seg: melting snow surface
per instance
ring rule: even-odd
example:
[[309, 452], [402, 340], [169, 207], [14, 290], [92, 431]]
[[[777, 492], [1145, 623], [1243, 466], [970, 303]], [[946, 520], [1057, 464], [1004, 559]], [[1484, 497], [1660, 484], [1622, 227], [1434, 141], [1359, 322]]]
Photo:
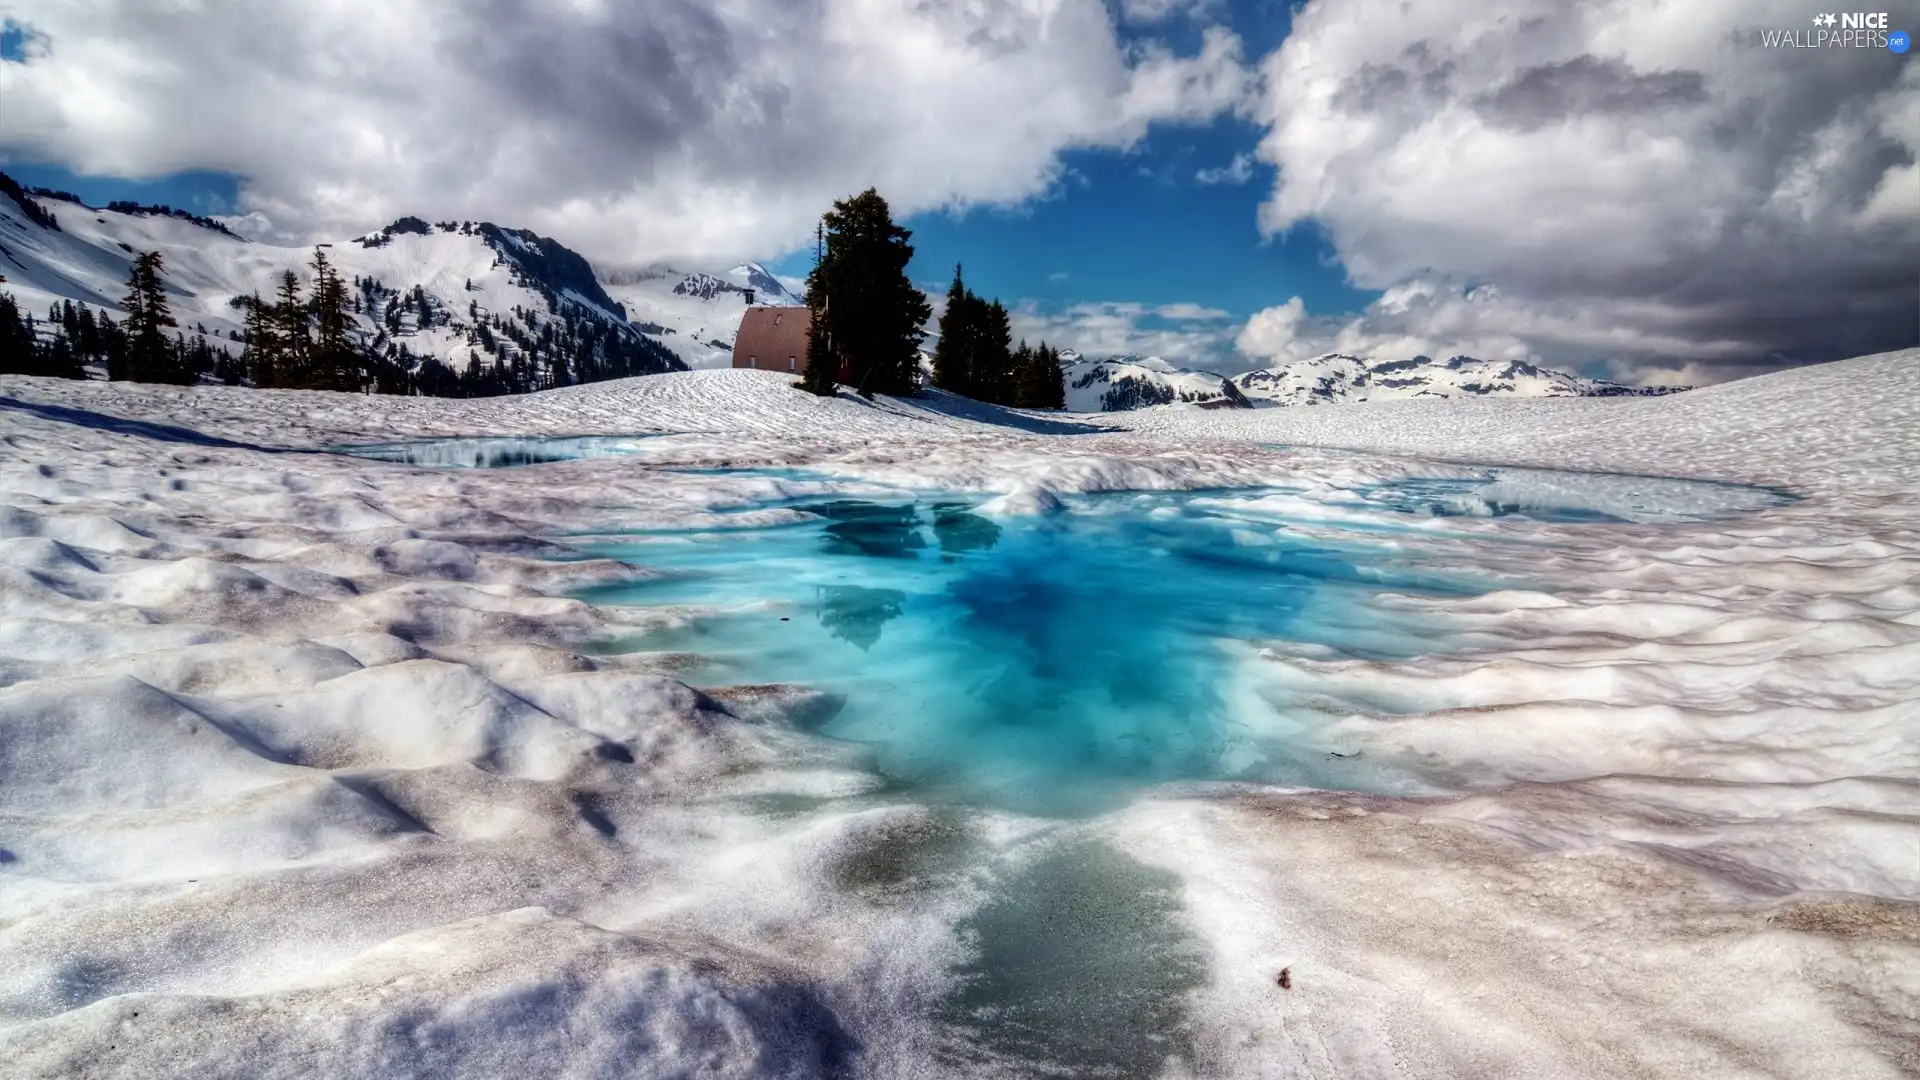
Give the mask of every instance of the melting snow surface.
[[[813, 399], [760, 372], [702, 371], [480, 402], [0, 379], [0, 1059], [8, 1076], [1693, 1076], [1896, 1077], [1920, 1070], [1920, 351], [1771, 375], [1667, 398], [1400, 402], [1243, 412], [1169, 408], [1086, 421], [925, 400]], [[1101, 651], [1114, 687], [1143, 670], [1185, 672], [1215, 718], [1263, 715], [1298, 726], [1276, 742], [1236, 728], [1204, 770], [1137, 754], [1119, 786], [1061, 816], [979, 785], [925, 783], [898, 761], [955, 731], [855, 705], [832, 653], [897, 650], [897, 700], [949, 709], [1005, 691], [991, 748], [1039, 729], [1037, 688], [1085, 691], [1093, 669], [1044, 666]], [[350, 443], [640, 435], [645, 451], [497, 468], [434, 468], [319, 451]], [[1181, 560], [1209, 559], [1198, 622], [1246, 617], [1200, 664], [1181, 661], [1207, 635], [1066, 583], [1114, 584], [1137, 563], [1147, 599], [1180, 600]], [[839, 503], [912, 508], [913, 558], [824, 552]], [[997, 640], [1022, 685], [979, 684], [995, 670], [914, 672], [916, 633]], [[1300, 552], [1331, 552], [1300, 590], [1317, 631], [1253, 599]], [[855, 587], [902, 592], [831, 608], [821, 576], [836, 557], [890, 566]], [[789, 657], [768, 648], [781, 618], [813, 620]], [[1260, 766], [1258, 746], [1311, 754], [1312, 770]], [[918, 609], [969, 579], [974, 606]], [[884, 521], [840, 538], [855, 547], [902, 532]], [[1407, 574], [1355, 587], [1338, 565]], [[1083, 779], [1065, 760], [1039, 776], [1056, 787]], [[1521, 468], [1615, 475], [1572, 483]], [[1732, 484], [1667, 488], [1648, 476]]]
[[493, 438], [451, 438], [345, 445], [335, 448], [339, 452], [359, 457], [431, 467], [498, 468], [645, 452], [641, 437], [602, 437]]

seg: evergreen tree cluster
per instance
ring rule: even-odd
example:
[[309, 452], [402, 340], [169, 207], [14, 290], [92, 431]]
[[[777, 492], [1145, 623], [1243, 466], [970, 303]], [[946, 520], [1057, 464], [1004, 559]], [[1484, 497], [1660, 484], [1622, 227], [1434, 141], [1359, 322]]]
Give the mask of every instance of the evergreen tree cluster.
[[21, 310], [12, 294], [0, 292], [0, 373], [86, 379], [88, 366], [104, 367], [112, 379], [191, 385], [207, 374], [218, 375], [234, 361], [225, 347], [212, 344], [205, 326], [196, 327], [196, 338], [166, 331], [177, 326], [162, 286], [163, 259], [154, 252], [135, 259], [124, 307], [128, 316], [117, 325], [108, 313], [66, 300], [51, 306], [44, 322]]
[[[126, 200], [110, 201], [104, 209], [124, 214], [135, 216], [159, 215], [177, 218], [236, 239], [242, 239], [224, 224], [212, 218], [162, 204], [141, 204]], [[65, 193], [53, 193], [54, 198]]]
[[17, 204], [28, 219], [44, 228], [54, 231], [60, 231], [58, 223], [54, 216], [31, 197], [31, 193], [3, 172], [0, 172], [0, 193], [10, 198]]
[[[470, 299], [464, 312], [449, 308], [419, 285], [399, 292], [370, 277], [344, 283], [317, 249], [310, 297], [302, 300], [298, 276], [284, 273], [271, 303], [255, 298], [248, 306], [246, 373], [254, 385], [453, 397], [487, 397], [674, 370], [683, 366], [664, 347], [566, 304], [556, 313], [516, 307], [507, 315], [487, 312]], [[415, 354], [407, 339], [437, 327], [464, 331], [468, 346], [464, 363]], [[373, 327], [367, 331], [356, 317], [364, 317]]]
[[1042, 343], [1032, 348], [1023, 340], [1016, 349], [1012, 345], [1008, 311], [997, 299], [989, 303], [967, 288], [958, 265], [939, 324], [940, 338], [933, 357], [933, 384], [939, 388], [981, 401], [1023, 408], [1056, 409], [1065, 407], [1064, 376], [1058, 351]]
[[310, 297], [302, 298], [300, 277], [291, 269], [282, 272], [271, 304], [256, 296], [247, 303], [241, 371], [256, 387], [307, 389], [358, 392], [379, 381], [381, 357], [364, 349], [349, 303], [350, 292], [322, 250], [316, 248], [312, 264], [313, 278]]
[[863, 393], [912, 394], [919, 388], [919, 347], [931, 310], [924, 295], [912, 284], [905, 271], [913, 252], [909, 231], [893, 222], [887, 203], [872, 187], [857, 196], [836, 202], [821, 221], [818, 262], [808, 277], [807, 302], [812, 317], [808, 351], [808, 369], [800, 385], [815, 394], [831, 395], [838, 381], [846, 381]]
[[[22, 314], [12, 294], [0, 292], [0, 374], [22, 374], [85, 379], [83, 359], [73, 347], [73, 335], [57, 332], [43, 340], [32, 314]], [[104, 360], [109, 348], [108, 337], [112, 336], [118, 349], [124, 350], [124, 339], [103, 313], [100, 326], [82, 304], [81, 310], [85, 315], [89, 343], [94, 351], [88, 355]], [[61, 310], [57, 307], [49, 316], [58, 326]], [[70, 303], [65, 306], [68, 315], [74, 310]]]

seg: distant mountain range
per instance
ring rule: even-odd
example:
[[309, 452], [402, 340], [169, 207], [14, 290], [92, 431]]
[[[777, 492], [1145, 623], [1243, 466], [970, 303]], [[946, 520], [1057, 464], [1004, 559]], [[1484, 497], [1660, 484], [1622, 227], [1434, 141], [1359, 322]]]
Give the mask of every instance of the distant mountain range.
[[[584, 257], [552, 239], [486, 222], [439, 222], [406, 217], [364, 236], [321, 246], [344, 278], [354, 283], [361, 332], [378, 347], [403, 346], [411, 357], [435, 356], [459, 371], [475, 356], [537, 366], [559, 362], [565, 341], [578, 341], [583, 325], [629, 337], [657, 357], [658, 370], [729, 366], [733, 339], [748, 303], [800, 305], [804, 299], [756, 262], [721, 268], [657, 266], [637, 271], [598, 272]], [[236, 351], [248, 296], [271, 298], [277, 277], [288, 268], [305, 274], [314, 250], [246, 241], [215, 220], [164, 207], [117, 203], [93, 208], [64, 193], [23, 188], [0, 173], [0, 276], [23, 310], [39, 315], [64, 299], [117, 312], [134, 255], [156, 249], [164, 254], [166, 279], [181, 332]], [[1228, 377], [1140, 356], [1090, 358], [1066, 351], [1067, 405], [1074, 412], [1104, 412], [1182, 403], [1210, 407], [1270, 407], [1418, 397], [1651, 395], [1671, 391], [1624, 386], [1513, 361], [1414, 358], [1381, 362], [1337, 353]]]
[[1548, 369], [1522, 361], [1490, 361], [1459, 355], [1440, 362], [1425, 356], [1380, 362], [1343, 354], [1329, 354], [1228, 377], [1213, 372], [1176, 367], [1159, 358], [1127, 356], [1094, 359], [1067, 353], [1067, 401], [1070, 411], [1109, 412], [1185, 402], [1207, 408], [1301, 406], [1405, 398], [1631, 396], [1655, 396], [1684, 388], [1637, 388]]
[[[459, 371], [474, 356], [537, 366], [557, 362], [558, 344], [591, 324], [627, 337], [657, 355], [659, 370], [729, 365], [733, 338], [750, 294], [756, 303], [797, 304], [804, 302], [758, 263], [711, 269], [657, 267], [638, 272], [600, 274], [583, 256], [548, 237], [487, 222], [438, 222], [406, 216], [371, 234], [319, 245], [355, 293], [360, 331], [371, 343], [402, 345], [414, 357], [435, 356]], [[248, 296], [271, 300], [277, 278], [289, 268], [308, 281], [314, 246], [285, 247], [245, 240], [215, 220], [164, 207], [120, 203], [94, 208], [65, 193], [23, 188], [0, 173], [0, 289], [12, 293], [23, 311], [44, 317], [50, 306], [67, 300], [109, 310], [117, 319], [134, 255], [151, 249], [161, 251], [173, 313], [184, 335], [237, 351]]]

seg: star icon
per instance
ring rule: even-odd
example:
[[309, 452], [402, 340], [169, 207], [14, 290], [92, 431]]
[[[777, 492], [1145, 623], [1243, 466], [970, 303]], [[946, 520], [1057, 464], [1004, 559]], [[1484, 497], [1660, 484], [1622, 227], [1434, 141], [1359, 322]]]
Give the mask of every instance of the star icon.
[[1826, 26], [1830, 28], [1836, 24], [1837, 20], [1836, 16], [1830, 13], [1828, 13], [1823, 15]]
[[1811, 21], [1813, 26], [1820, 27], [1824, 25], [1824, 15], [1820, 14], [1816, 14]]

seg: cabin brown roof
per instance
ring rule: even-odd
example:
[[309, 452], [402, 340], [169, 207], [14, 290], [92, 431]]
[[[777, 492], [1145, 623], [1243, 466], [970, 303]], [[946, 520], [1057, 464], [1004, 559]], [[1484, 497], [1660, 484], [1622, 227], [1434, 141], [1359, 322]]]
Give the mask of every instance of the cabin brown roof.
[[735, 338], [732, 366], [736, 368], [754, 368], [798, 373], [805, 371], [811, 313], [807, 307], [775, 306], [754, 306], [747, 309]]

